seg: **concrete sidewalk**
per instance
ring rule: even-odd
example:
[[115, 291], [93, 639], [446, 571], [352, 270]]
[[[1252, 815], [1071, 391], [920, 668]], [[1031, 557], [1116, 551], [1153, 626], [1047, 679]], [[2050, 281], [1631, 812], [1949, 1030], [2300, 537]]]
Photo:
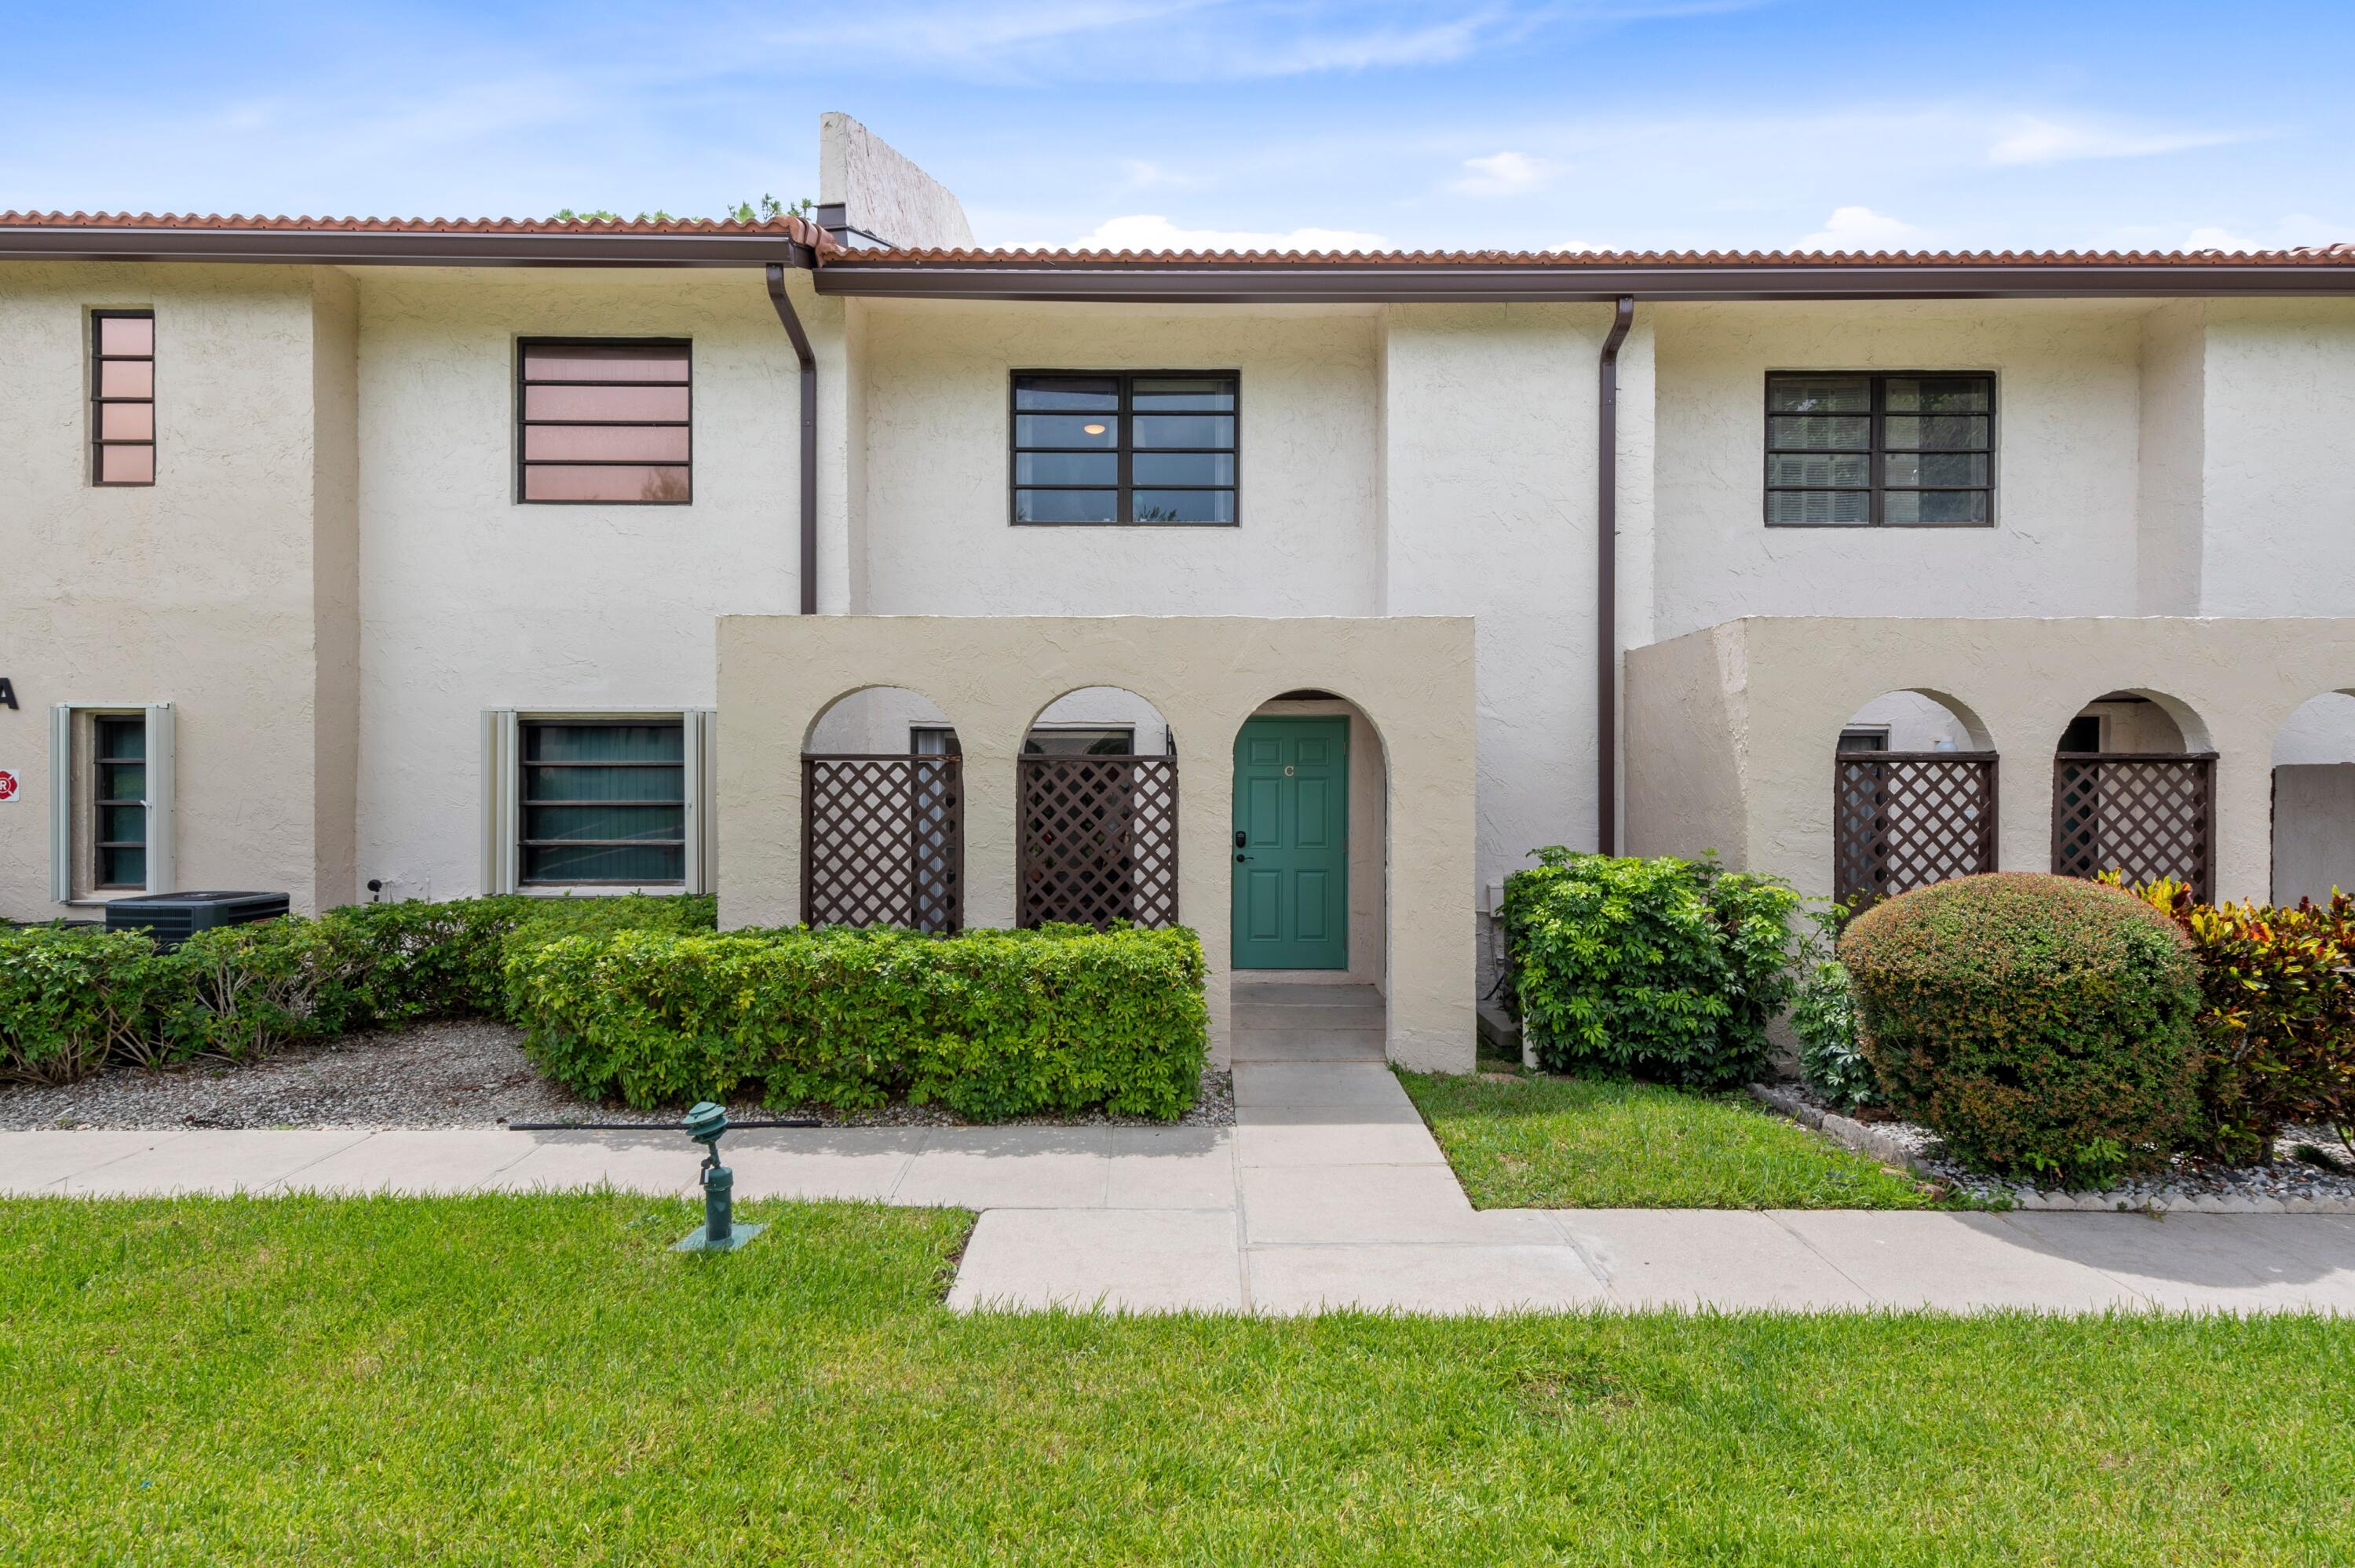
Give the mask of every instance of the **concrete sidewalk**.
[[[957, 1308], [1064, 1306], [1299, 1313], [1344, 1305], [1441, 1313], [1599, 1306], [1790, 1308], [2355, 1310], [2355, 1222], [2342, 1217], [1807, 1212], [1474, 1210], [1388, 1068], [1359, 1060], [1239, 1063], [1237, 1127], [771, 1130], [731, 1134], [727, 1145], [740, 1198], [840, 1198], [981, 1210], [950, 1298]], [[612, 1186], [684, 1197], [693, 1192], [697, 1151], [678, 1134], [511, 1133], [490, 1130], [0, 1132], [0, 1194], [107, 1195], [188, 1192], [452, 1192]]]

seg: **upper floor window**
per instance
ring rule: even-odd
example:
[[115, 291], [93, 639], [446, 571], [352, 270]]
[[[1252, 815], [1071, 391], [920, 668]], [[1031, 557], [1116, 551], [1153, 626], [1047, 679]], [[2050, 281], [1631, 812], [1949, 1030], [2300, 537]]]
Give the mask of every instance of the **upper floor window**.
[[685, 503], [691, 500], [691, 383], [689, 343], [678, 340], [606, 341], [528, 339], [519, 344], [517, 397], [518, 501], [529, 503]]
[[1237, 524], [1237, 433], [1239, 379], [1233, 373], [1134, 372], [1130, 373], [1018, 373], [1012, 379], [1011, 517], [1017, 524], [1153, 524], [1229, 525]]
[[1785, 525], [1982, 525], [1993, 523], [1995, 383], [1989, 376], [1906, 372], [1774, 374], [1767, 376], [1765, 523]]
[[152, 485], [155, 475], [155, 323], [152, 311], [92, 311], [91, 425], [93, 482], [102, 485]]

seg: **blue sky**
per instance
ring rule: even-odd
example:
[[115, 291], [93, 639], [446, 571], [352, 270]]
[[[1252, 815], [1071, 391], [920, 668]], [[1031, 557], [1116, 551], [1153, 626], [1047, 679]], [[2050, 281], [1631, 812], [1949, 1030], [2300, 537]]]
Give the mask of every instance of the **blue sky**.
[[2345, 5], [1841, 4], [1803, 0], [1598, 0], [1590, 4], [1226, 4], [1212, 0], [857, 0], [785, 5], [400, 4], [63, 6], [0, 0], [14, 84], [0, 101], [0, 207], [529, 217], [568, 206], [709, 213], [748, 195], [815, 196], [817, 114], [849, 111], [958, 191], [985, 243], [1393, 245], [1405, 248], [2174, 247], [2355, 240], [2355, 6]]

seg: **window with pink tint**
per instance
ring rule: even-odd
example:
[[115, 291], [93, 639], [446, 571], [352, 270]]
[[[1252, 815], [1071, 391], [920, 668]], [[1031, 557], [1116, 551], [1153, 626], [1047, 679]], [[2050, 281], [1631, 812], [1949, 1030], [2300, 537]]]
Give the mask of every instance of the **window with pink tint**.
[[648, 504], [685, 504], [692, 499], [691, 348], [682, 340], [526, 340], [518, 344], [517, 409], [517, 500], [522, 503]]
[[100, 310], [91, 312], [91, 471], [93, 482], [100, 485], [152, 485], [155, 475], [155, 323], [152, 311]]

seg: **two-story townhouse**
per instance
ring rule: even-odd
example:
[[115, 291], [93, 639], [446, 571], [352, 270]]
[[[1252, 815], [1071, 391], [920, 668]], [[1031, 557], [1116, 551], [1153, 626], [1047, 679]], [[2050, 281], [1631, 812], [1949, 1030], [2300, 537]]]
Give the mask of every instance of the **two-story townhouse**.
[[855, 124], [826, 118], [816, 221], [607, 223], [0, 215], [0, 916], [79, 917], [127, 891], [282, 888], [304, 909], [365, 897], [710, 888], [730, 926], [816, 918], [982, 925], [1070, 917], [1182, 920], [1203, 933], [1221, 1044], [1235, 977], [1376, 986], [1394, 1058], [1465, 1067], [1490, 964], [1478, 917], [1502, 876], [1539, 844], [1720, 855], [1844, 896], [1991, 867], [2188, 874], [2222, 896], [2292, 896], [2354, 879], [2355, 493], [2355, 248], [2225, 255], [1147, 254], [978, 251], [951, 196]]

